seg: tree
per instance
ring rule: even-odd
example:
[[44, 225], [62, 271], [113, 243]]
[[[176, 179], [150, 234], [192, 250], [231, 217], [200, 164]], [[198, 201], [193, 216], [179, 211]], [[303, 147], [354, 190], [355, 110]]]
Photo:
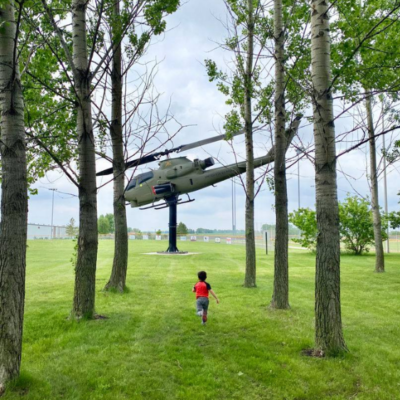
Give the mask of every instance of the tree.
[[[232, 73], [228, 74], [218, 69], [215, 62], [206, 59], [206, 66], [210, 81], [217, 81], [217, 88], [229, 98], [226, 103], [233, 108], [226, 116], [225, 130], [229, 136], [244, 127], [246, 146], [246, 181], [242, 183], [246, 196], [246, 270], [244, 287], [256, 287], [256, 268], [254, 230], [254, 201], [262, 185], [258, 180], [265, 182], [265, 171], [262, 177], [255, 177], [253, 158], [253, 127], [255, 123], [260, 124], [260, 129], [273, 125], [275, 133], [275, 142], [273, 153], [274, 166], [276, 205], [278, 225], [276, 245], [278, 249], [275, 253], [276, 261], [275, 300], [272, 301], [272, 306], [287, 308], [288, 304], [288, 287], [287, 283], [288, 269], [287, 250], [288, 244], [286, 174], [286, 152], [299, 124], [299, 118], [295, 117], [300, 107], [299, 99], [304, 99], [305, 95], [299, 91], [292, 78], [286, 79], [284, 71], [287, 59], [292, 58], [291, 68], [298, 63], [302, 53], [299, 49], [300, 40], [298, 32], [301, 24], [291, 23], [284, 27], [282, 3], [275, 2], [274, 19], [275, 34], [271, 29], [272, 21], [267, 5], [261, 1], [243, 0], [225, 0], [232, 23], [227, 27], [230, 37], [220, 46], [234, 54], [234, 60], [229, 66]], [[291, 56], [287, 57], [284, 52], [285, 34], [289, 29], [296, 33], [290, 41]], [[272, 69], [267, 62], [272, 59], [275, 61], [275, 81], [271, 79], [270, 74], [265, 75], [265, 71]], [[288, 98], [291, 108], [290, 113], [293, 117], [287, 117], [285, 110], [285, 99], [286, 91], [290, 91]], [[275, 123], [273, 124], [271, 111], [275, 93]], [[270, 41], [275, 39], [275, 53], [270, 55]], [[290, 77], [299, 75], [297, 70], [296, 74], [289, 73]], [[290, 126], [286, 129], [286, 121], [290, 121]], [[286, 19], [289, 19], [286, 11]], [[297, 53], [292, 52], [295, 48]]]
[[[158, 35], [165, 31], [166, 25], [164, 16], [176, 11], [179, 5], [179, 0], [137, 0], [130, 2], [111, 2], [105, 23], [109, 28], [110, 38], [113, 48], [113, 55], [111, 63], [111, 120], [107, 120], [112, 146], [112, 153], [114, 196], [113, 209], [114, 219], [111, 225], [114, 233], [114, 220], [115, 224], [114, 259], [110, 278], [104, 289], [116, 289], [121, 292], [125, 290], [128, 256], [128, 240], [125, 201], [124, 195], [125, 187], [125, 157], [126, 145], [129, 141], [129, 135], [124, 134], [124, 127], [131, 118], [133, 114], [137, 114], [139, 105], [144, 100], [144, 94], [149, 87], [146, 82], [144, 91], [139, 97], [138, 103], [133, 105], [133, 111], [124, 116], [123, 111], [127, 107], [123, 102], [125, 92], [123, 82], [131, 68], [143, 54], [153, 35]], [[125, 61], [122, 52], [124, 45], [126, 54]], [[123, 23], [130, 20], [129, 26]], [[107, 114], [102, 112], [102, 119]]]
[[[101, 107], [106, 102], [106, 96], [108, 85], [106, 77], [117, 46], [121, 44], [124, 34], [133, 42], [126, 46], [128, 55], [133, 56], [137, 48], [142, 48], [142, 42], [132, 26], [139, 11], [140, 26], [144, 19], [150, 24], [150, 32], [160, 26], [165, 28], [165, 23], [161, 17], [164, 11], [171, 9], [171, 3], [158, 0], [124, 3], [130, 9], [120, 18], [110, 17], [110, 20], [118, 20], [113, 26], [117, 26], [118, 34], [111, 37], [111, 44], [106, 39], [102, 24], [113, 8], [108, 6], [107, 0], [102, 0], [92, 7], [87, 2], [78, 0], [72, 2], [72, 23], [60, 28], [60, 21], [65, 20], [65, 9], [52, 3], [51, 7], [43, 0], [42, 1], [47, 19], [38, 23], [34, 16], [35, 32], [39, 33], [44, 43], [51, 51], [53, 57], [57, 60], [59, 69], [55, 75], [65, 76], [65, 83], [61, 86], [63, 90], [68, 87], [67, 93], [60, 92], [53, 84], [52, 80], [44, 82], [44, 86], [51, 94], [53, 102], [57, 103], [58, 95], [75, 105], [79, 167], [79, 175], [74, 171], [67, 171], [66, 167], [53, 152], [48, 149], [43, 141], [35, 135], [35, 139], [50, 154], [79, 190], [80, 206], [80, 217], [77, 262], [75, 278], [74, 304], [71, 315], [77, 318], [85, 317], [92, 318], [95, 314], [95, 280], [97, 256], [97, 216], [95, 162], [96, 143], [93, 126], [97, 129], [100, 144], [104, 142], [104, 132], [107, 126], [105, 115]], [[102, 92], [102, 101], [96, 108], [98, 112], [96, 118], [92, 118], [92, 100], [96, 91]], [[49, 33], [40, 29], [47, 24], [53, 28]], [[126, 224], [124, 229], [120, 230], [123, 238], [127, 238], [127, 229]], [[126, 274], [126, 263], [122, 262], [124, 270]], [[130, 118], [128, 116], [124, 123], [128, 124]], [[145, 127], [146, 134], [149, 134], [149, 128]], [[171, 0], [172, 3], [180, 3], [175, 0]], [[144, 32], [144, 39], [149, 36]], [[126, 253], [121, 260], [126, 260]], [[59, 49], [63, 50], [61, 57]], [[136, 104], [133, 109], [137, 111]]]
[[125, 288], [128, 257], [128, 241], [126, 211], [124, 195], [125, 177], [123, 127], [122, 107], [123, 103], [122, 69], [121, 32], [121, 24], [120, 1], [115, 1], [112, 6], [111, 37], [114, 44], [111, 75], [112, 94], [110, 134], [112, 142], [113, 159], [114, 193], [113, 209], [114, 213], [113, 218], [113, 226], [115, 221], [115, 229], [114, 252], [113, 266], [110, 278], [104, 289], [116, 288], [122, 293]]
[[[378, 171], [376, 159], [376, 136], [372, 106], [375, 97], [379, 92], [382, 103], [385, 97], [398, 99], [397, 93], [400, 82], [398, 67], [400, 60], [400, 54], [398, 50], [400, 43], [400, 29], [398, 23], [394, 23], [392, 18], [398, 10], [400, 5], [397, 1], [386, 0], [380, 1], [373, 0], [366, 2], [352, 2], [340, 4], [333, 28], [336, 38], [333, 48], [336, 87], [341, 91], [345, 99], [356, 104], [360, 101], [364, 100], [366, 115], [365, 131], [368, 133], [370, 158], [369, 173], [371, 193], [371, 200], [374, 219], [375, 250], [376, 254], [375, 272], [384, 272], [384, 256], [381, 232], [381, 216], [379, 207], [378, 184]], [[380, 118], [384, 118], [383, 112]]]
[[311, 4], [311, 47], [313, 119], [315, 151], [315, 176], [316, 198], [316, 210], [318, 233], [316, 251], [315, 319], [315, 346], [314, 351], [332, 354], [347, 350], [342, 331], [340, 294], [340, 248], [339, 213], [337, 195], [335, 136], [330, 64], [329, 3], [324, 0], [314, 0]]
[[70, 237], [75, 237], [78, 231], [78, 230], [75, 226], [75, 222], [74, 218], [71, 218], [69, 223], [66, 227], [66, 234]]
[[186, 235], [188, 233], [188, 229], [187, 227], [184, 223], [180, 222], [177, 227], [177, 234], [184, 235]]
[[[364, 251], [368, 251], [368, 245], [374, 245], [374, 240], [376, 240], [375, 232], [374, 207], [368, 200], [360, 198], [356, 196], [350, 197], [349, 195], [344, 202], [339, 203], [340, 232], [342, 241], [345, 245], [347, 249], [353, 252], [357, 255], [361, 255]], [[381, 231], [379, 237], [380, 241], [386, 240], [387, 236], [386, 232], [387, 224], [385, 223], [380, 227]], [[377, 248], [376, 243], [375, 244], [375, 248]]]
[[[58, 25], [53, 14], [54, 10], [49, 7], [46, 0], [42, 0], [43, 7], [63, 50], [67, 65], [73, 76], [68, 79], [72, 86], [71, 90], [75, 97], [76, 109], [76, 124], [78, 143], [79, 183], [72, 178], [78, 187], [80, 204], [78, 244], [75, 272], [74, 300], [71, 316], [77, 318], [93, 318], [95, 314], [95, 289], [98, 240], [97, 213], [97, 197], [95, 155], [95, 140], [93, 131], [91, 94], [93, 89], [93, 78], [99, 68], [98, 64], [95, 73], [91, 72], [92, 52], [89, 59], [88, 51], [87, 34], [88, 30], [87, 21], [87, 11], [88, 3], [82, 0], [73, 0], [71, 5], [72, 23], [72, 55], [70, 51], [71, 45], [67, 43], [68, 37]], [[60, 60], [62, 72], [68, 74], [67, 70], [58, 57], [56, 50], [52, 49], [53, 55]], [[93, 38], [95, 45], [98, 37]]]
[[161, 228], [160, 230], [159, 228], [156, 232], [156, 235], [159, 236], [162, 234]]
[[97, 229], [97, 197], [95, 155], [95, 145], [92, 121], [92, 107], [91, 103], [92, 79], [88, 55], [86, 14], [88, 3], [84, 0], [72, 0], [72, 47], [73, 51], [72, 58], [67, 47], [63, 47], [67, 57], [71, 61], [69, 66], [73, 72], [75, 93], [78, 105], [77, 114], [77, 131], [79, 139], [79, 170], [80, 174], [79, 185], [80, 218], [79, 227], [78, 247], [75, 279], [73, 315], [78, 318], [84, 317], [93, 318], [95, 313], [95, 280], [97, 260], [98, 238]]
[[[365, 251], [369, 251], [368, 246], [374, 245], [374, 234], [373, 213], [371, 208], [371, 204], [368, 200], [355, 196], [348, 196], [344, 201], [339, 203], [339, 213], [341, 242], [345, 244], [346, 249], [351, 251], [356, 255], [360, 255]], [[302, 208], [290, 214], [290, 221], [301, 230], [301, 238], [292, 240], [312, 250], [315, 250], [318, 236], [316, 212], [309, 209]], [[381, 229], [381, 234], [382, 240], [386, 240], [387, 236], [386, 232], [387, 224], [385, 219]]]
[[109, 222], [109, 233], [114, 233], [115, 231], [114, 215], [109, 213], [110, 214], [105, 214], [104, 216]]
[[282, 0], [274, 0], [274, 38], [275, 72], [275, 102], [274, 106], [275, 116], [274, 132], [275, 144], [274, 180], [275, 202], [276, 226], [276, 234], [274, 260], [274, 288], [271, 303], [271, 308], [282, 309], [289, 309], [288, 254], [288, 203], [286, 173], [286, 157], [287, 141], [285, 123], [286, 125], [285, 94], [285, 72], [284, 68], [285, 58], [285, 40], [283, 20], [283, 4]]
[[245, 287], [256, 287], [256, 261], [255, 240], [254, 217], [254, 201], [255, 197], [254, 182], [254, 160], [253, 137], [252, 99], [253, 95], [253, 77], [254, 31], [254, 15], [253, 0], [247, 0], [246, 18], [247, 40], [245, 66], [243, 69], [244, 93], [243, 117], [245, 125], [246, 161], [246, 192], [245, 215], [246, 245], [246, 268], [244, 284]]
[[[19, 52], [17, 48], [19, 41], [22, 8], [24, 2], [4, 1], [0, 3], [0, 86], [1, 90], [0, 101], [1, 114], [0, 119], [1, 189], [0, 256], [0, 397], [4, 391], [6, 382], [19, 376], [21, 359], [24, 312], [26, 257], [27, 223], [28, 200], [27, 191], [27, 171], [24, 120], [24, 108], [19, 67]], [[14, 19], [17, 11], [18, 18]]]
[[316, 247], [318, 230], [317, 232], [316, 212], [308, 208], [301, 208], [296, 210], [289, 214], [289, 221], [294, 225], [301, 230], [301, 237], [292, 239], [295, 243], [299, 243], [303, 247], [309, 248], [310, 250], [315, 251]]
[[108, 234], [111, 232], [110, 223], [109, 219], [105, 216], [101, 215], [98, 220], [98, 233], [101, 234]]
[[378, 184], [378, 174], [376, 158], [376, 150], [375, 133], [371, 103], [372, 99], [368, 96], [366, 100], [367, 122], [368, 135], [370, 139], [369, 144], [370, 152], [370, 171], [371, 195], [373, 219], [375, 246], [375, 251], [376, 255], [375, 260], [375, 272], [380, 273], [385, 271], [384, 255], [382, 237], [382, 227], [381, 216], [379, 207]]
[[[246, 260], [244, 287], [256, 287], [256, 265], [254, 215], [254, 205], [256, 193], [259, 191], [260, 185], [256, 191], [255, 189], [253, 134], [253, 125], [256, 120], [264, 121], [265, 114], [268, 113], [266, 105], [270, 103], [266, 95], [263, 104], [259, 101], [257, 115], [253, 120], [254, 104], [253, 99], [260, 96], [263, 91], [260, 76], [260, 57], [253, 58], [259, 50], [255, 51], [254, 39], [256, 26], [260, 21], [260, 14], [262, 10], [258, 1], [248, 0], [227, 0], [225, 3], [231, 16], [232, 34], [222, 46], [234, 54], [234, 67], [230, 79], [226, 73], [219, 70], [215, 62], [206, 59], [206, 67], [210, 81], [216, 81], [218, 89], [229, 98], [226, 103], [232, 106], [232, 111], [226, 115], [226, 121], [224, 128], [228, 137], [243, 128], [245, 137], [246, 180], [242, 184], [244, 188], [246, 197], [245, 210]], [[262, 44], [267, 39], [263, 37]]]

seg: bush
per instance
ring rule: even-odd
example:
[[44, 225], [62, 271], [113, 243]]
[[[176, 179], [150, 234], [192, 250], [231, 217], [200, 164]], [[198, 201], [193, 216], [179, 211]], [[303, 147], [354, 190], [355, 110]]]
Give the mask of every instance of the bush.
[[[372, 211], [370, 202], [368, 200], [360, 198], [356, 196], [352, 197], [348, 196], [343, 203], [339, 203], [339, 209], [340, 229], [341, 239], [345, 245], [346, 249], [357, 255], [361, 255], [364, 251], [368, 253], [370, 245], [374, 245], [374, 232]], [[385, 222], [382, 218], [382, 236], [383, 240], [387, 239], [386, 229], [387, 227]]]
[[[373, 220], [370, 201], [354, 196], [348, 196], [343, 202], [339, 203], [339, 225], [341, 240], [344, 244], [346, 249], [358, 255], [369, 251], [369, 246], [374, 244]], [[305, 247], [315, 251], [318, 233], [317, 229], [316, 212], [307, 208], [302, 208], [289, 214], [289, 221], [302, 231], [300, 239], [293, 239], [293, 241], [299, 243]], [[382, 236], [383, 240], [387, 240], [387, 219], [382, 217]]]
[[298, 239], [291, 239], [295, 242], [298, 243], [303, 247], [308, 248], [314, 252], [316, 247], [317, 233], [316, 212], [308, 208], [301, 208], [289, 214], [289, 221], [294, 225], [301, 230], [301, 237]]

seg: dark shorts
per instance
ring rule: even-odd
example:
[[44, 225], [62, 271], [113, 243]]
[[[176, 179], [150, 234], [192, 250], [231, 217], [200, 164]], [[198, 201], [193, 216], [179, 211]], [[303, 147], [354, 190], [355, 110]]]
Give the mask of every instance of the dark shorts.
[[208, 310], [209, 302], [209, 298], [205, 297], [198, 297], [196, 301], [196, 306], [197, 312], [199, 312], [203, 310], [207, 311]]

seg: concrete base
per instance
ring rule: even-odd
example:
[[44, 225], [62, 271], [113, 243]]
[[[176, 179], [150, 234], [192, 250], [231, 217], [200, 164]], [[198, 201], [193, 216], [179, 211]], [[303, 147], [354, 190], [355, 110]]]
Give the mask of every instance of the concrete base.
[[153, 255], [170, 256], [184, 256], [200, 254], [200, 253], [182, 252], [173, 253], [167, 252], [154, 252], [150, 253], [144, 253], [142, 254], [149, 255]]

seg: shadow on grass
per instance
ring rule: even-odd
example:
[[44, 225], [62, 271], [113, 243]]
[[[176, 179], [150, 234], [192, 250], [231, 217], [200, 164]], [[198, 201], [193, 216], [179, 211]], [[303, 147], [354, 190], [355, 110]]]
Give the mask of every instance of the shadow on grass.
[[[19, 396], [25, 396], [40, 382], [32, 376], [26, 372], [22, 371], [19, 377], [9, 382], [6, 386], [6, 393], [10, 392], [18, 395]], [[1, 393], [0, 396], [1, 398]]]
[[106, 289], [104, 288], [99, 291], [104, 294], [113, 294], [118, 295], [129, 294], [131, 291], [129, 287], [125, 286], [125, 287], [123, 291], [121, 291], [114, 287], [108, 288], [110, 289]]

